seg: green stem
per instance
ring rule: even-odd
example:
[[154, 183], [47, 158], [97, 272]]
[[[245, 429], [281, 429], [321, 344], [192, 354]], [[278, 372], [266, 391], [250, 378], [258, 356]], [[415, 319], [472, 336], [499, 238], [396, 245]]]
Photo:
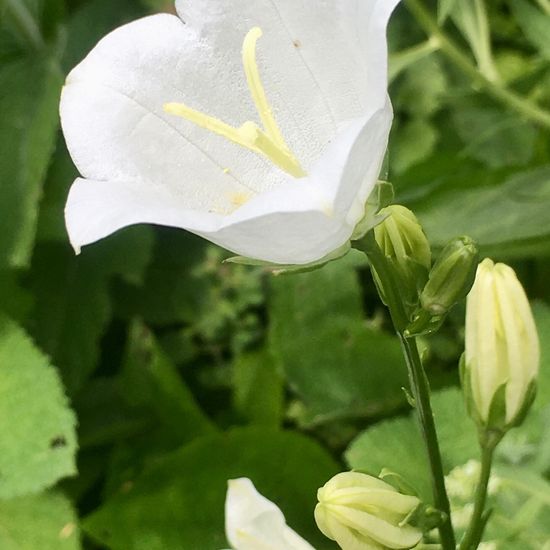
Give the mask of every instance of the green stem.
[[36, 50], [42, 50], [45, 45], [39, 26], [23, 1], [19, 0], [4, 0], [4, 9], [6, 10], [17, 27], [21, 35], [32, 48]]
[[375, 240], [373, 231], [370, 231], [361, 242], [362, 248], [367, 255], [373, 269], [382, 285], [383, 298], [389, 309], [395, 329], [399, 338], [406, 360], [411, 388], [428, 456], [432, 480], [432, 486], [435, 506], [445, 514], [445, 518], [439, 527], [439, 531], [443, 550], [455, 550], [456, 546], [451, 521], [450, 505], [446, 491], [441, 457], [430, 399], [430, 392], [429, 383], [420, 358], [415, 338], [407, 338], [404, 334], [408, 324], [408, 316], [399, 289], [399, 285], [390, 266]]
[[481, 469], [480, 478], [476, 489], [473, 514], [468, 528], [459, 546], [459, 550], [474, 550], [479, 546], [488, 517], [484, 512], [487, 498], [488, 488], [494, 452], [498, 441], [490, 441], [482, 444]]
[[482, 74], [470, 60], [452, 40], [448, 38], [440, 28], [436, 20], [426, 8], [420, 0], [406, 0], [407, 6], [425, 32], [439, 42], [441, 50], [462, 72], [468, 76], [481, 88], [498, 101], [519, 113], [528, 119], [542, 126], [550, 128], [550, 113], [521, 96], [506, 88], [502, 84], [492, 81]]

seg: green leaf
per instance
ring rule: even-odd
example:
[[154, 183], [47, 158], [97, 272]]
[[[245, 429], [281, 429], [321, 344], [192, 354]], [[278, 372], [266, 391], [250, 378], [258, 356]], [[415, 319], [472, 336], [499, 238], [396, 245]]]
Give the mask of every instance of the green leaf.
[[533, 312], [536, 323], [539, 336], [541, 356], [539, 374], [537, 381], [537, 395], [534, 404], [534, 408], [538, 410], [550, 405], [550, 306], [540, 300], [533, 303]]
[[438, 20], [439, 24], [443, 24], [452, 11], [456, 4], [458, 0], [438, 0]]
[[34, 345], [22, 329], [0, 313], [0, 449], [0, 498], [9, 498], [34, 492], [53, 485], [59, 479], [76, 473], [75, 465], [76, 439], [75, 428], [76, 420], [67, 402], [58, 374], [45, 357]]
[[33, 297], [27, 290], [22, 287], [17, 272], [14, 271], [0, 270], [0, 303], [4, 312], [16, 321], [20, 322], [24, 320], [32, 307]]
[[537, 135], [537, 130], [531, 123], [516, 115], [496, 108], [488, 108], [472, 107], [456, 110], [453, 116], [453, 120], [460, 136], [466, 145], [462, 153], [476, 160], [493, 169], [526, 164], [531, 160], [534, 154]]
[[434, 151], [438, 140], [439, 134], [434, 124], [422, 118], [415, 118], [406, 122], [395, 131], [395, 137], [392, 143], [393, 144], [392, 167], [398, 174], [404, 172], [414, 165], [428, 158]]
[[0, 549], [5, 550], [80, 550], [79, 530], [76, 515], [69, 501], [62, 495], [58, 493], [45, 493], [40, 495], [21, 497], [2, 502], [0, 508]]
[[199, 238], [182, 231], [162, 230], [158, 233], [154, 248], [152, 260], [145, 274], [143, 286], [138, 287], [134, 285], [118, 287], [115, 297], [119, 315], [130, 318], [140, 316], [147, 324], [170, 324], [184, 321], [193, 322], [202, 308], [209, 289], [208, 280], [204, 274], [198, 272], [198, 266], [204, 259], [205, 243]]
[[326, 452], [308, 438], [288, 432], [252, 429], [238, 429], [225, 434], [205, 437], [157, 461], [127, 488], [125, 492], [120, 492], [84, 521], [84, 528], [93, 538], [115, 550], [180, 550], [184, 548], [199, 548], [203, 550], [217, 550], [226, 547], [224, 532], [224, 502], [228, 478], [249, 477], [261, 493], [281, 507], [289, 524], [293, 528], [319, 549], [328, 548], [327, 544], [314, 525], [313, 516], [317, 489], [338, 471], [338, 467]]
[[306, 414], [302, 421], [308, 423], [322, 422], [329, 419], [350, 416], [373, 416], [395, 408], [404, 402], [400, 387], [406, 384], [406, 372], [398, 342], [395, 338], [367, 325], [361, 306], [361, 294], [354, 265], [357, 260], [350, 256], [345, 259], [331, 264], [316, 272], [271, 279], [272, 296], [270, 306], [270, 342], [274, 355], [282, 367], [291, 386], [306, 407]]
[[514, 16], [528, 40], [537, 48], [541, 55], [550, 60], [550, 18], [548, 14], [537, 8], [525, 0], [513, 0], [508, 3]]
[[137, 321], [131, 324], [121, 377], [121, 382], [127, 402], [135, 407], [147, 407], [161, 425], [168, 431], [173, 445], [185, 443], [201, 435], [205, 435], [214, 430], [213, 426], [198, 406], [192, 394], [170, 360], [156, 342], [152, 333], [141, 323]]
[[266, 347], [256, 352], [251, 352], [239, 355], [233, 362], [233, 377], [234, 399], [235, 408], [240, 416], [253, 424], [269, 427], [277, 427], [281, 425], [284, 409], [284, 383], [282, 375], [278, 370], [274, 359]]
[[[366, 430], [353, 441], [346, 453], [346, 460], [350, 467], [378, 474], [383, 468], [387, 468], [399, 474], [413, 487], [418, 491], [424, 502], [430, 503], [432, 499], [429, 468], [423, 442], [415, 419], [411, 416], [381, 422]], [[453, 388], [432, 393], [432, 402], [438, 433], [445, 473], [473, 458], [478, 458], [477, 429], [466, 413], [462, 394], [459, 390]], [[464, 419], [457, 423], [456, 418]]]
[[481, 254], [505, 257], [525, 257], [534, 253], [530, 245], [538, 243], [547, 251], [550, 228], [547, 222], [548, 210], [550, 203], [550, 167], [549, 165], [518, 173], [498, 185], [475, 187], [454, 188], [450, 186], [419, 201], [413, 207], [425, 230], [432, 244], [437, 247], [442, 247], [450, 239], [461, 233], [470, 235], [480, 246]]
[[20, 56], [0, 65], [0, 133], [0, 192], [2, 199], [0, 206], [0, 266], [19, 267], [28, 265], [34, 242], [39, 202], [50, 156], [54, 149], [58, 126], [58, 104], [62, 81], [62, 75], [54, 60], [36, 54], [32, 56]]
[[61, 371], [65, 384], [71, 394], [77, 391], [96, 368], [99, 357], [99, 342], [111, 317], [111, 307], [109, 294], [111, 278], [116, 275], [134, 284], [141, 281], [150, 257], [152, 242], [151, 228], [141, 227], [131, 227], [99, 243], [84, 249], [77, 257], [67, 243], [61, 244], [46, 243], [37, 247], [32, 266], [31, 283], [35, 298], [35, 306], [32, 317], [31, 331], [38, 343], [52, 358]]

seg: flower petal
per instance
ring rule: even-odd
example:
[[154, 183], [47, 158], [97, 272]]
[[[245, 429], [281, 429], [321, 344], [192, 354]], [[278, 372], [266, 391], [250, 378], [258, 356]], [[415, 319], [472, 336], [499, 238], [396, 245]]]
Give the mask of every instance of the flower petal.
[[102, 238], [125, 226], [140, 223], [151, 223], [182, 228], [196, 233], [229, 250], [241, 255], [281, 264], [305, 264], [322, 258], [345, 243], [350, 237], [356, 222], [362, 215], [364, 202], [346, 219], [345, 201], [354, 196], [348, 191], [352, 186], [359, 188], [364, 181], [374, 186], [383, 154], [384, 141], [378, 139], [378, 129], [385, 116], [383, 112], [362, 125], [353, 124], [338, 137], [314, 170], [310, 178], [284, 183], [272, 190], [254, 197], [230, 215], [223, 216], [214, 212], [206, 213], [193, 210], [187, 207], [185, 196], [174, 193], [171, 187], [136, 181], [113, 181], [107, 182], [77, 179], [70, 191], [65, 212], [67, 226], [71, 242], [76, 249]]
[[386, 25], [392, 12], [399, 0], [321, 0], [314, 2], [297, 2], [293, 0], [204, 0], [198, 3], [187, 0], [176, 0], [177, 12], [212, 48], [215, 56], [223, 52], [226, 59], [239, 58], [243, 37], [251, 27], [258, 26], [266, 30], [258, 48], [260, 70], [267, 94], [274, 107], [277, 119], [290, 146], [307, 169], [338, 130], [341, 123], [368, 115], [383, 107], [386, 100], [387, 64]]
[[[63, 91], [60, 108], [63, 130], [70, 153], [82, 176], [94, 180], [136, 181], [159, 184], [170, 188], [182, 197], [188, 208], [205, 211], [231, 208], [231, 194], [261, 192], [290, 178], [262, 157], [190, 122], [164, 112], [163, 105], [169, 102], [182, 102], [213, 115], [223, 117], [230, 123], [241, 124], [255, 112], [245, 86], [241, 66], [238, 75], [221, 66], [223, 59], [213, 59], [210, 49], [198, 39], [195, 32], [176, 17], [164, 14], [141, 19], [117, 29], [102, 39], [82, 63], [70, 73]], [[231, 93], [235, 80], [242, 84]], [[240, 57], [234, 62], [240, 65]]]
[[244, 478], [229, 481], [225, 507], [226, 527], [226, 535], [231, 545], [234, 550], [314, 550], [311, 546], [286, 525], [285, 518], [278, 507], [259, 493], [249, 479]]

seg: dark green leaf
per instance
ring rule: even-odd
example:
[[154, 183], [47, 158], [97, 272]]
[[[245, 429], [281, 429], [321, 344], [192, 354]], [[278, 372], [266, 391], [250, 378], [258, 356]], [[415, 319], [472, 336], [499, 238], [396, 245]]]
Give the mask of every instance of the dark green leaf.
[[352, 257], [333, 263], [316, 272], [273, 279], [270, 312], [272, 349], [283, 369], [291, 386], [306, 406], [305, 422], [317, 422], [331, 418], [350, 416], [373, 416], [402, 404], [403, 396], [400, 387], [406, 384], [406, 372], [398, 342], [395, 338], [368, 326], [362, 311], [360, 291]]
[[281, 507], [290, 526], [321, 550], [328, 546], [313, 524], [313, 512], [316, 501], [316, 490], [339, 470], [329, 456], [311, 440], [296, 434], [267, 430], [243, 429], [201, 439], [158, 461], [137, 479], [85, 520], [84, 527], [89, 534], [113, 550], [180, 550], [184, 548], [199, 548], [203, 550], [218, 550], [227, 546], [224, 535], [224, 501], [228, 479], [250, 477], [261, 493]]

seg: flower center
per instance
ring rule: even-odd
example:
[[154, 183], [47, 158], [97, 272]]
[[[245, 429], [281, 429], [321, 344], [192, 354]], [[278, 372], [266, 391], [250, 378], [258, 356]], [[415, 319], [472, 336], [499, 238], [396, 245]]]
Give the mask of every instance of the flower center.
[[250, 92], [263, 125], [261, 129], [255, 122], [247, 121], [238, 128], [232, 126], [219, 119], [193, 109], [182, 103], [168, 103], [163, 106], [165, 112], [184, 118], [203, 128], [213, 132], [233, 142], [267, 158], [284, 171], [299, 179], [307, 175], [285, 141], [273, 115], [273, 111], [269, 103], [261, 80], [256, 57], [256, 43], [263, 33], [259, 27], [254, 27], [247, 34], [243, 42], [242, 53], [243, 64]]

